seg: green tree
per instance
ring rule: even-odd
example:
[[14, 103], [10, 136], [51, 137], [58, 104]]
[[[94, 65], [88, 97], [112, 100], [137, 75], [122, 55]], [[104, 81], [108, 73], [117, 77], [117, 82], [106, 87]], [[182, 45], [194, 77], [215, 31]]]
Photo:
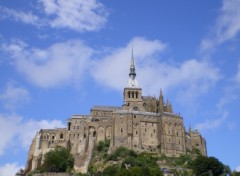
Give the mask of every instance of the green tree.
[[110, 145], [110, 140], [106, 140], [104, 141], [100, 141], [97, 146], [97, 151], [100, 152], [107, 152]]
[[214, 176], [218, 176], [224, 173], [224, 166], [217, 158], [213, 157], [208, 157], [200, 155], [193, 161], [191, 168], [192, 167], [194, 173], [199, 176], [206, 176], [210, 174], [210, 173]]
[[105, 176], [109, 176], [116, 175], [116, 173], [118, 173], [120, 169], [121, 168], [117, 165], [111, 165], [107, 167], [106, 167], [103, 172], [102, 175]]
[[74, 165], [74, 159], [73, 157], [70, 153], [70, 151], [63, 147], [57, 146], [55, 149], [50, 151], [45, 154], [44, 164], [42, 166], [43, 171], [48, 172], [67, 172], [72, 170]]
[[118, 148], [110, 155], [109, 156], [106, 160], [111, 160], [116, 161], [120, 159], [120, 158], [124, 158], [128, 156], [132, 156], [135, 157], [138, 155], [132, 150], [130, 150], [124, 147], [120, 147]]
[[149, 176], [163, 176], [163, 174], [160, 170], [159, 167], [150, 167], [149, 170]]
[[129, 168], [129, 176], [144, 176], [145, 174], [144, 173], [144, 169], [140, 167], [137, 166]]

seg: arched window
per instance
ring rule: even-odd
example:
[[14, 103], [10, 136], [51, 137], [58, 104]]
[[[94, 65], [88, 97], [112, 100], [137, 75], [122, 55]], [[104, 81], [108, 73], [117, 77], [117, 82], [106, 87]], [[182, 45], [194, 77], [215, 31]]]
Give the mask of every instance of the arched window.
[[132, 98], [134, 98], [134, 92], [132, 92]]
[[54, 143], [55, 136], [53, 134], [52, 137], [52, 143]]
[[135, 111], [138, 111], [138, 107], [133, 107], [134, 112]]
[[128, 98], [130, 98], [130, 92], [128, 92]]
[[60, 139], [63, 139], [63, 134], [61, 132], [60, 137]]
[[138, 92], [136, 92], [136, 97], [138, 100]]
[[70, 131], [71, 127], [71, 122], [68, 122], [68, 131]]

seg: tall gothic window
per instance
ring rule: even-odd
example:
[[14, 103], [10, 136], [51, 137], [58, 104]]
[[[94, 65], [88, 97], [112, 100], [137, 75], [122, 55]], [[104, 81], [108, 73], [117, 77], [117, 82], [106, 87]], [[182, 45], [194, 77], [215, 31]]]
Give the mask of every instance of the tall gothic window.
[[60, 137], [60, 139], [63, 139], [63, 134], [61, 132]]

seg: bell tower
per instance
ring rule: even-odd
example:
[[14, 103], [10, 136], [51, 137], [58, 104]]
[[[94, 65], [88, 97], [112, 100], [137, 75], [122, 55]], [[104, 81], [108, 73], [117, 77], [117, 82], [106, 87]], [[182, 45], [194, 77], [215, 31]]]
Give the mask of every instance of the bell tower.
[[132, 50], [132, 54], [130, 68], [129, 78], [127, 86], [124, 89], [124, 94], [123, 92], [124, 100], [124, 105], [123, 103], [124, 109], [128, 110], [141, 111], [143, 110], [142, 95], [142, 90], [138, 85], [138, 83], [136, 79], [135, 65], [134, 63], [133, 48]]

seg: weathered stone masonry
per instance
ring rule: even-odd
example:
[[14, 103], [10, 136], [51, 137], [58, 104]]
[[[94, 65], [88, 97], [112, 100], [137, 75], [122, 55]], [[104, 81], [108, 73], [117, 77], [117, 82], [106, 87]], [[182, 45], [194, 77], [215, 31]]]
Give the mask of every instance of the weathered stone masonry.
[[206, 142], [204, 138], [199, 134], [197, 130], [191, 131], [193, 130], [186, 131], [184, 126], [183, 119], [179, 114], [173, 113], [173, 109], [170, 101], [164, 102], [162, 91], [161, 90], [158, 98], [150, 96], [142, 96], [142, 90], [138, 85], [136, 78], [135, 68], [133, 56], [132, 55], [128, 84], [124, 89], [123, 95], [124, 101], [123, 105], [118, 107], [112, 106], [94, 106], [91, 110], [90, 115], [74, 115], [68, 119], [66, 128], [50, 129], [41, 129], [34, 138], [30, 147], [28, 157], [25, 174], [35, 169], [44, 162], [44, 154], [56, 146], [61, 146], [69, 148], [75, 159], [74, 167], [76, 171], [82, 172], [86, 172], [92, 155], [92, 151], [95, 144], [106, 139], [111, 140], [109, 152], [113, 151], [116, 147], [123, 146], [140, 152], [142, 151], [157, 152], [162, 153], [168, 156], [178, 156], [186, 153], [192, 150], [194, 147], [199, 149], [203, 155], [207, 155]]

